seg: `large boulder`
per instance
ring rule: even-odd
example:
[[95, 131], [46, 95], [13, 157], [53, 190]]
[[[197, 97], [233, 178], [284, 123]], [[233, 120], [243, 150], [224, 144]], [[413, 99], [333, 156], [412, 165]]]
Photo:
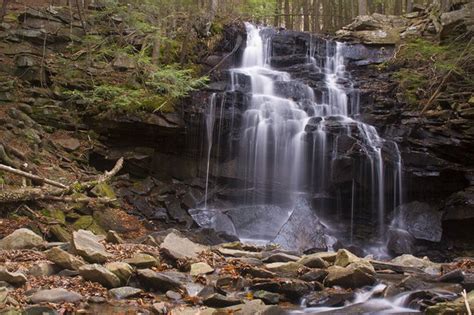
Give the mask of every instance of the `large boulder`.
[[104, 246], [99, 242], [100, 238], [95, 235], [91, 232], [86, 230], [80, 230], [73, 233], [72, 245], [76, 253], [83, 257], [85, 259], [90, 262], [99, 263], [105, 263], [110, 256], [111, 258], [111, 254], [107, 252]]
[[10, 250], [17, 249], [27, 249], [41, 247], [45, 246], [45, 241], [38, 235], [32, 231], [26, 228], [22, 228], [14, 231], [14, 232], [0, 240], [0, 249]]
[[442, 212], [438, 211], [426, 203], [415, 201], [413, 202], [401, 205], [394, 211], [398, 214], [394, 220], [394, 226], [400, 229], [403, 229], [409, 232], [415, 239], [426, 240], [434, 242], [440, 242], [442, 235]]
[[193, 259], [197, 258], [200, 253], [205, 251], [209, 249], [208, 247], [195, 243], [186, 238], [181, 236], [173, 232], [168, 234], [160, 246], [160, 248], [163, 252], [169, 256], [174, 259]]
[[339, 286], [345, 288], [349, 288], [353, 289], [358, 288], [365, 286], [374, 284], [376, 280], [372, 274], [368, 273], [366, 268], [356, 265], [352, 266], [344, 267], [334, 266], [327, 268], [328, 274], [326, 278], [325, 277], [324, 284], [327, 286]]

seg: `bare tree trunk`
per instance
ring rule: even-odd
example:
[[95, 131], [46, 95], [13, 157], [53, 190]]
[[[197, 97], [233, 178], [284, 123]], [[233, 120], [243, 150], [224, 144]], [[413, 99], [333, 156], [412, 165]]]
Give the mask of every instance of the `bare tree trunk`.
[[395, 0], [394, 7], [394, 14], [397, 15], [401, 15], [402, 13], [402, 1], [400, 0], [396, 1]]
[[320, 32], [320, 0], [313, 0], [313, 32], [317, 33]]
[[304, 23], [303, 21], [304, 27], [304, 31], [310, 31], [310, 22], [309, 9], [310, 3], [309, 5], [310, 0], [304, 0], [303, 3], [303, 11]]
[[367, 0], [358, 0], [358, 15], [367, 15]]
[[279, 27], [281, 24], [281, 16], [282, 0], [276, 0], [275, 12], [274, 25], [275, 27]]
[[407, 4], [406, 9], [407, 13], [411, 13], [413, 10], [413, 0], [407, 0]]
[[289, 0], [285, 0], [284, 3], [285, 22], [285, 27], [288, 29], [292, 29], [291, 19], [290, 12], [290, 2]]

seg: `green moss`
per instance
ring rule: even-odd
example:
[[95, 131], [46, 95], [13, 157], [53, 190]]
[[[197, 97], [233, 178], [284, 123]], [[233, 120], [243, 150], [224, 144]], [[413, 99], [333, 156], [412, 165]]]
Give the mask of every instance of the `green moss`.
[[44, 209], [46, 210], [42, 210], [41, 212], [44, 216], [52, 218], [59, 222], [63, 224], [66, 222], [66, 218], [65, 214], [61, 210], [55, 209]]
[[105, 235], [106, 233], [97, 223], [92, 216], [86, 215], [88, 216], [82, 216], [77, 220], [74, 222], [73, 227], [76, 230], [82, 229], [91, 231], [92, 232], [97, 235], [99, 234], [101, 235]]
[[68, 231], [63, 227], [59, 225], [54, 225], [50, 228], [50, 232], [58, 241], [63, 242], [70, 242], [72, 238], [72, 236], [70, 232]]
[[418, 98], [418, 94], [419, 90], [423, 88], [428, 82], [428, 79], [422, 74], [418, 73], [412, 69], [402, 69], [393, 75], [399, 81], [400, 87], [409, 105], [414, 106], [418, 105], [419, 101]]
[[112, 187], [106, 183], [100, 183], [93, 188], [91, 192], [98, 197], [105, 197], [111, 199], [116, 199], [116, 196], [114, 191]]

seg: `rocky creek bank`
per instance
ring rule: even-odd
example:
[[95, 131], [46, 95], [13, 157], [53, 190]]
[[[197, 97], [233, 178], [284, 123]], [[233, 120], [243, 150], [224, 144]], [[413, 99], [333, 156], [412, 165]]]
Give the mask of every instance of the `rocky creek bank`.
[[[262, 247], [235, 242], [212, 245], [193, 242], [176, 230], [156, 232], [137, 240], [125, 241], [113, 230], [104, 237], [82, 229], [74, 232], [70, 242], [48, 242], [29, 229], [21, 228], [1, 239], [0, 298], [1, 314], [57, 314], [67, 312], [90, 314], [140, 313], [146, 314], [286, 314], [297, 311], [304, 307], [341, 307], [352, 301], [361, 290], [379, 285], [375, 297], [387, 299], [408, 292], [403, 306], [433, 314], [463, 313], [467, 310], [460, 292], [474, 288], [473, 260], [461, 258], [454, 262], [443, 264], [434, 263], [427, 259], [404, 254], [389, 261], [377, 261], [370, 257], [358, 257], [344, 248], [334, 252], [318, 252], [306, 255], [296, 252], [285, 251], [274, 245]], [[362, 302], [338, 311], [347, 314], [361, 313], [374, 310]], [[474, 298], [471, 292], [466, 298], [473, 306]], [[387, 310], [379, 306], [375, 311]]]

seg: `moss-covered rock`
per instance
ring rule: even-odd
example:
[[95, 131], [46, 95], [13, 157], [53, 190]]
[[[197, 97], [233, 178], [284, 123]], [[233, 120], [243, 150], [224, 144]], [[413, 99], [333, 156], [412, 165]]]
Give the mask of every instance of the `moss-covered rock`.
[[101, 183], [97, 185], [90, 191], [96, 196], [99, 197], [104, 197], [112, 199], [116, 199], [116, 195], [113, 189], [109, 184], [105, 183]]
[[44, 209], [42, 212], [43, 215], [47, 217], [52, 218], [56, 221], [60, 223], [65, 224], [66, 218], [64, 212], [58, 209]]
[[70, 232], [65, 228], [59, 225], [53, 225], [50, 230], [50, 232], [58, 241], [63, 242], [70, 242], [72, 238], [72, 236]]
[[106, 235], [106, 233], [102, 227], [96, 222], [92, 216], [84, 215], [86, 216], [81, 216], [79, 219], [74, 222], [73, 227], [76, 230], [85, 229], [83, 230], [88, 230], [94, 233], [95, 234]]
[[[447, 302], [439, 303], [433, 306], [428, 307], [426, 310], [426, 314], [446, 315], [463, 314], [468, 314], [465, 303], [464, 299], [465, 298], [461, 297], [453, 301]], [[474, 306], [474, 291], [472, 291], [467, 294], [467, 300], [470, 307], [471, 311], [474, 311], [473, 304]]]

